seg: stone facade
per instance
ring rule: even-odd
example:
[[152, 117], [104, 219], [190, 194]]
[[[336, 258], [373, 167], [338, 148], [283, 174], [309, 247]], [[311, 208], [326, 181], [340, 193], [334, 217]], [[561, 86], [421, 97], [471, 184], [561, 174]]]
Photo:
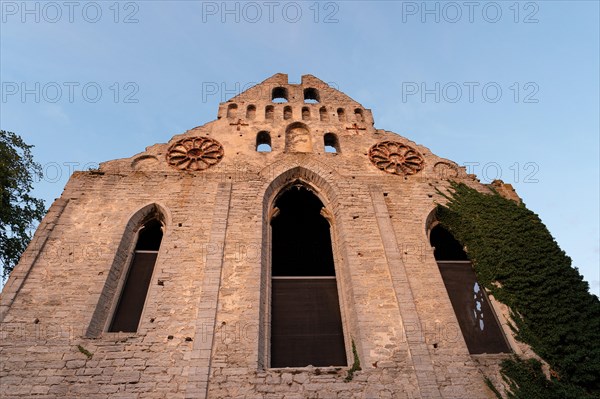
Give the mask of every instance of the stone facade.
[[[469, 355], [428, 240], [434, 207], [445, 199], [436, 193], [454, 179], [482, 191], [491, 190], [453, 162], [434, 155], [425, 147], [391, 132], [375, 129], [372, 112], [313, 76], [303, 76], [301, 84], [289, 84], [286, 75], [278, 74], [219, 106], [217, 119], [172, 138], [169, 143], [153, 145], [132, 158], [104, 162], [98, 170], [75, 173], [49, 211], [1, 294], [0, 397], [173, 398], [494, 398], [484, 381], [484, 375], [498, 382], [498, 362], [507, 355]], [[275, 196], [294, 180], [304, 183], [322, 200], [331, 228], [332, 244], [347, 356], [348, 367], [269, 368], [270, 218]], [[162, 214], [165, 232], [137, 333], [106, 332], [118, 300], [141, 221], [152, 212]], [[505, 310], [493, 303], [514, 352], [523, 353], [506, 328]], [[356, 353], [362, 369], [348, 377]], [[273, 92], [288, 99], [285, 103], [272, 102]], [[271, 145], [271, 152], [256, 151], [260, 143]], [[334, 153], [324, 151], [325, 142], [338, 150]]]

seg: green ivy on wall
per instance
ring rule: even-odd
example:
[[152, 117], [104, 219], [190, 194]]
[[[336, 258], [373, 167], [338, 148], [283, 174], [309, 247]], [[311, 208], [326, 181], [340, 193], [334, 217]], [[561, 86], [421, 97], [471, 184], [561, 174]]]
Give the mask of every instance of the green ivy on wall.
[[589, 292], [589, 287], [577, 270], [571, 266], [571, 260], [560, 248], [538, 216], [524, 206], [497, 194], [483, 194], [461, 183], [451, 182], [450, 194], [439, 193], [449, 200], [445, 206], [438, 206], [437, 218], [466, 248], [480, 282], [491, 291], [495, 298], [509, 306], [517, 339], [530, 345], [535, 352], [550, 365], [552, 377], [549, 381], [544, 376], [540, 363], [534, 360], [523, 360], [515, 357], [502, 363], [503, 376], [511, 389], [510, 398], [571, 398], [600, 397], [600, 300]]

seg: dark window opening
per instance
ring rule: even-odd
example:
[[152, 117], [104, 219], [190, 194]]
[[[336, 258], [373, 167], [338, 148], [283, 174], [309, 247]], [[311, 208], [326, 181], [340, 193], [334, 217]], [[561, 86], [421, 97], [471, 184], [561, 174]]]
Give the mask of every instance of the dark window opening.
[[438, 224], [430, 231], [430, 240], [431, 244], [434, 249], [434, 256], [436, 260], [451, 261], [467, 261], [469, 260], [462, 246], [454, 237], [450, 232]]
[[470, 354], [495, 353], [509, 353], [510, 349], [490, 304], [484, 289], [478, 282], [472, 265], [462, 247], [454, 237], [440, 225], [436, 225], [430, 233], [430, 241], [435, 250], [434, 254], [443, 280]]
[[324, 146], [325, 152], [332, 153], [338, 153], [340, 150], [339, 142], [337, 137], [335, 134], [331, 133], [326, 133], [324, 136]]
[[323, 121], [328, 121], [329, 119], [327, 112], [327, 111], [326, 107], [321, 107], [319, 111], [320, 116], [320, 120]]
[[303, 107], [302, 110], [302, 120], [310, 120], [310, 109], [307, 107]]
[[304, 102], [307, 103], [319, 103], [320, 101], [318, 90], [314, 88], [306, 88], [308, 89], [304, 89]]
[[288, 92], [286, 88], [281, 87], [277, 87], [272, 90], [272, 102], [279, 103], [289, 102], [288, 101]]
[[265, 107], [265, 119], [269, 120], [273, 120], [274, 118], [274, 107], [271, 105]]
[[237, 104], [229, 104], [227, 110], [227, 118], [236, 118], [237, 114]]
[[246, 115], [246, 119], [251, 120], [255, 118], [256, 112], [256, 107], [253, 105], [249, 105], [247, 108]]
[[320, 213], [323, 205], [316, 195], [303, 186], [298, 185], [286, 190], [277, 200], [275, 205], [280, 211], [271, 221], [272, 233], [272, 282], [271, 311], [271, 367], [338, 366], [346, 366], [347, 363], [333, 257], [329, 223]]
[[354, 112], [355, 114], [355, 118], [357, 122], [364, 122], [363, 112], [362, 109], [358, 108], [356, 108]]
[[108, 332], [136, 332], [140, 320], [161, 242], [163, 236], [162, 225], [158, 220], [154, 219], [145, 224], [139, 232], [138, 239], [132, 261], [124, 284], [123, 289]]
[[297, 186], [289, 189], [278, 198], [275, 205], [279, 210], [279, 214], [272, 220], [271, 224], [273, 231], [273, 276], [335, 276], [329, 223], [320, 213], [323, 205], [317, 196], [303, 186]]
[[338, 116], [338, 120], [341, 122], [344, 122], [346, 120], [345, 117], [345, 112], [343, 108], [338, 108], [337, 111]]
[[285, 106], [284, 109], [284, 118], [285, 120], [292, 119], [293, 116], [292, 109], [290, 106]]
[[257, 134], [256, 143], [256, 151], [259, 152], [271, 152], [272, 149], [271, 144], [271, 138], [269, 132], [263, 131], [262, 131]]

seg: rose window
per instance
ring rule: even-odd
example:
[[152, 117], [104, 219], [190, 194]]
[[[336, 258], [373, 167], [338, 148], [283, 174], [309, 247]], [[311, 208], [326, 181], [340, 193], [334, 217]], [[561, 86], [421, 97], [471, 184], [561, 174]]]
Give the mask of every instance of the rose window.
[[224, 155], [224, 151], [222, 145], [217, 141], [207, 137], [193, 137], [180, 140], [172, 145], [167, 152], [167, 162], [172, 166], [180, 170], [195, 171], [204, 170], [220, 162]]
[[369, 158], [374, 165], [385, 172], [398, 175], [412, 175], [422, 171], [424, 164], [424, 158], [413, 148], [396, 141], [383, 141], [372, 146], [369, 151]]

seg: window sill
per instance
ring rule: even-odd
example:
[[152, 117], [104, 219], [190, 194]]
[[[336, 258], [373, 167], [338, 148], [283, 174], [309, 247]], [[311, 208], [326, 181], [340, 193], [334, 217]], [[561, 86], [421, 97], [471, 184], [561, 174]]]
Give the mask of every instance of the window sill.
[[322, 375], [326, 374], [331, 375], [336, 375], [340, 373], [348, 370], [351, 366], [345, 365], [347, 366], [334, 366], [318, 367], [314, 366], [296, 367], [284, 367], [270, 368], [266, 368], [261, 372], [278, 372], [283, 373], [285, 372], [294, 374], [305, 373], [310, 373], [316, 375]]
[[145, 335], [138, 332], [104, 332], [100, 335], [96, 339], [111, 341], [122, 341], [127, 340], [133, 338], [144, 337]]
[[502, 360], [510, 358], [513, 353], [511, 352], [509, 353], [493, 353], [473, 354], [469, 355], [475, 360], [481, 360], [479, 361], [488, 360]]

